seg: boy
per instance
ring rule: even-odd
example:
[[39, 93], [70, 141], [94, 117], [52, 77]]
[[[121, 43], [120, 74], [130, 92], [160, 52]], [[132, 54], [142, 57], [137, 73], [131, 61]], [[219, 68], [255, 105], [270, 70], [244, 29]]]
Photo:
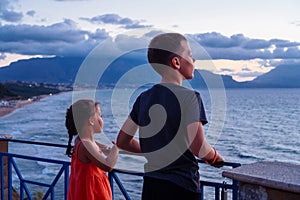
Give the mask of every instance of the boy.
[[[195, 156], [201, 158], [213, 166], [217, 167], [221, 167], [224, 160], [220, 154], [208, 144], [205, 138], [202, 125], [207, 123], [205, 112], [200, 95], [198, 92], [182, 87], [182, 81], [186, 79], [192, 79], [194, 76], [194, 59], [187, 39], [182, 34], [172, 33], [165, 33], [157, 36], [152, 39], [148, 48], [148, 61], [156, 72], [160, 74], [162, 78], [160, 83], [139, 95], [134, 104], [130, 115], [122, 127], [117, 138], [117, 146], [130, 152], [141, 153], [146, 157], [145, 172], [142, 195], [142, 200], [153, 199], [200, 199], [199, 167]], [[134, 137], [135, 133], [139, 128], [139, 142]]]

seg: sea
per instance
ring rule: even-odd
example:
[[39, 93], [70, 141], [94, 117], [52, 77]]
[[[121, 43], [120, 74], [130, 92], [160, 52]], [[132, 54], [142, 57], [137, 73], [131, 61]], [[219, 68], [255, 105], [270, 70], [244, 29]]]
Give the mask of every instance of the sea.
[[[205, 108], [209, 123], [204, 128], [208, 140], [228, 162], [247, 164], [262, 161], [274, 161], [285, 162], [300, 165], [300, 89], [285, 89], [271, 88], [261, 89], [227, 89], [221, 92], [222, 97], [214, 96], [211, 90], [199, 89]], [[66, 110], [76, 98], [84, 98], [92, 96], [101, 103], [104, 125], [103, 133], [96, 134], [95, 138], [104, 144], [111, 145], [111, 141], [115, 141], [120, 127], [126, 118], [137, 95], [146, 88], [139, 88], [133, 91], [129, 89], [101, 89], [94, 91], [86, 91], [66, 92], [44, 98], [34, 103], [27, 105], [0, 119], [0, 134], [10, 135], [15, 139], [62, 144], [67, 144], [68, 136], [64, 125]], [[31, 180], [52, 182], [61, 166], [48, 163], [15, 159], [18, 167], [24, 177]], [[34, 145], [16, 143], [10, 142], [9, 147], [9, 152], [18, 154], [69, 161], [71, 160], [65, 155], [65, 148], [46, 147]], [[131, 199], [140, 199], [142, 188], [142, 177], [122, 174], [118, 174]], [[115, 168], [142, 172], [145, 161], [142, 157], [121, 154]], [[229, 179], [222, 177], [222, 171], [231, 169], [227, 167], [217, 169], [200, 163], [200, 175], [202, 180], [221, 182], [225, 181], [229, 183]], [[63, 177], [55, 188], [55, 199], [63, 199]], [[34, 193], [45, 192], [45, 188], [28, 184], [29, 189]], [[115, 184], [114, 193], [116, 199], [125, 199]], [[14, 172], [13, 179], [14, 186], [18, 192], [19, 184], [17, 176]], [[205, 199], [211, 199], [213, 191], [207, 189], [205, 195]], [[222, 102], [216, 106], [214, 102]]]

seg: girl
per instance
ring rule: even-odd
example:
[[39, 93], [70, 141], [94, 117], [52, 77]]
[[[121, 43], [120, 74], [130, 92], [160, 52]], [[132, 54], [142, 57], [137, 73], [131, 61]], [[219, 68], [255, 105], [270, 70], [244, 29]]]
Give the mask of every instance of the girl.
[[[80, 199], [81, 200], [87, 199], [92, 200], [96, 199], [107, 200], [112, 200], [112, 194], [109, 182], [105, 172], [112, 170], [116, 163], [119, 151], [116, 145], [114, 144], [110, 151], [104, 151], [109, 149], [109, 148], [95, 141], [94, 136], [95, 133], [102, 133], [103, 121], [99, 104], [94, 102], [93, 100], [85, 100], [79, 100], [72, 105], [67, 109], [65, 125], [68, 131], [69, 137], [68, 148], [67, 146], [66, 154], [70, 157], [72, 157], [70, 178], [68, 192], [68, 200]], [[76, 134], [75, 146], [72, 147], [71, 142]], [[101, 153], [106, 153], [105, 156]]]

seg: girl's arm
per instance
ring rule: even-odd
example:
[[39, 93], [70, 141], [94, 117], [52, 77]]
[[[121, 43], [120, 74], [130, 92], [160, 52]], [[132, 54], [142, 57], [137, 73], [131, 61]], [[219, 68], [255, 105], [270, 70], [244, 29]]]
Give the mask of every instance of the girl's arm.
[[107, 157], [103, 156], [103, 154], [99, 152], [98, 145], [90, 141], [82, 141], [82, 145], [79, 147], [78, 152], [78, 156], [80, 155], [81, 159], [83, 157], [87, 158], [84, 160], [87, 162], [91, 162], [97, 166], [101, 169], [105, 171], [111, 171], [115, 165], [117, 161], [119, 150], [117, 146], [115, 145], [114, 144], [110, 151], [110, 152]]

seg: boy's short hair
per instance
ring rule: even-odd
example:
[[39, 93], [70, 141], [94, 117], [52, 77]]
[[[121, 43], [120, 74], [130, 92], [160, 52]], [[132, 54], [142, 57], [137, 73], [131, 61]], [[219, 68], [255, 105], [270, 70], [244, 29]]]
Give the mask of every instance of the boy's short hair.
[[182, 44], [181, 46], [181, 41], [187, 41], [187, 39], [182, 35], [178, 33], [165, 33], [156, 36], [152, 39], [148, 47], [147, 58], [148, 56], [148, 61], [157, 72], [161, 74], [162, 73], [160, 69], [163, 66], [170, 66], [172, 58], [177, 56], [178, 58], [178, 53], [182, 51], [183, 51]]

